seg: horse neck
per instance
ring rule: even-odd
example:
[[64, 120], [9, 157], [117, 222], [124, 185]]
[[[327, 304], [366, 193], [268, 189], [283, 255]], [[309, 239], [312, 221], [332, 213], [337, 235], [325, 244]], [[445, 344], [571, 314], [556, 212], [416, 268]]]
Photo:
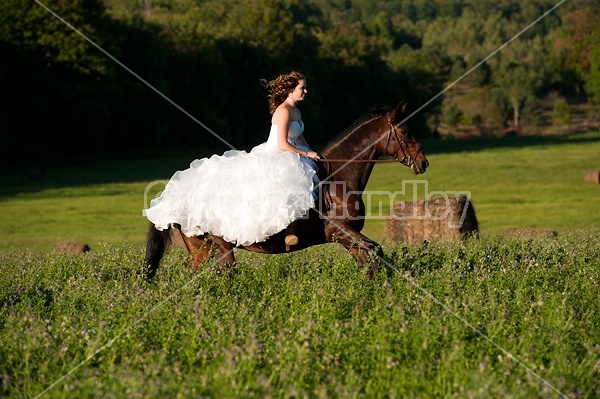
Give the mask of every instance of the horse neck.
[[[374, 117], [365, 122], [357, 125], [325, 148], [322, 154], [328, 159], [342, 159], [360, 161], [376, 160], [381, 155], [379, 139], [380, 141], [381, 135], [378, 121], [380, 117]], [[375, 162], [349, 162], [333, 163], [331, 173], [334, 177], [334, 181], [345, 181], [349, 190], [362, 192], [365, 188], [374, 167]]]

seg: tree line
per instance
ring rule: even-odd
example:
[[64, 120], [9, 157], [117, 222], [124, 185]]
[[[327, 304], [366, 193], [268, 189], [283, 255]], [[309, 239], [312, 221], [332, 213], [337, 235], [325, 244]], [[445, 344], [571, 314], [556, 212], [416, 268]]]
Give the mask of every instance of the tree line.
[[[407, 101], [414, 111], [553, 6], [554, 0], [484, 2], [473, 0], [47, 0], [44, 4], [107, 52], [237, 148], [247, 148], [266, 139], [270, 117], [261, 79], [270, 79], [285, 71], [298, 70], [307, 75], [309, 96], [302, 106], [311, 143], [324, 143], [375, 106]], [[0, 5], [0, 121], [4, 139], [0, 154], [3, 164], [18, 165], [42, 164], [66, 157], [110, 150], [128, 151], [149, 148], [217, 146], [222, 143], [33, 0], [4, 0]], [[535, 112], [537, 99], [551, 90], [600, 103], [600, 5], [594, 0], [570, 0], [462, 80], [461, 84], [476, 89], [476, 99], [481, 104], [477, 122], [497, 127], [523, 123]], [[437, 123], [455, 120], [461, 108], [442, 97], [415, 115], [410, 123], [420, 136], [433, 135]]]

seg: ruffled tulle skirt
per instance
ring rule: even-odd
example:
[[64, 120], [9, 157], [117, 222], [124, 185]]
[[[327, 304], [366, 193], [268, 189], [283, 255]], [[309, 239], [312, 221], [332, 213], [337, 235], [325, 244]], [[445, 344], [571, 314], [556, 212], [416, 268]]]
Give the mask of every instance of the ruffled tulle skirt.
[[292, 222], [306, 215], [309, 209], [314, 206], [316, 182], [315, 165], [313, 161], [294, 152], [283, 151], [265, 143], [253, 148], [250, 152], [234, 150], [225, 152], [222, 156], [216, 155], [191, 162], [190, 168], [174, 174], [159, 197], [151, 201], [150, 207], [142, 212], [159, 230], [167, 229], [174, 224], [179, 224], [183, 233], [188, 237], [210, 233], [223, 237], [227, 241], [235, 244], [246, 245], [262, 241], [284, 229]]

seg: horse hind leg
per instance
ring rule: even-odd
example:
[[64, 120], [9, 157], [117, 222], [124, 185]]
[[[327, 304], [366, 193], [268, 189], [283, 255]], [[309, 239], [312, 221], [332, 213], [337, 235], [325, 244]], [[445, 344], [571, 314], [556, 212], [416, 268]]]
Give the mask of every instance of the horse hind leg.
[[236, 265], [233, 250], [233, 245], [220, 237], [205, 235], [193, 237], [187, 237], [181, 234], [189, 254], [187, 265], [194, 273], [198, 272], [199, 266], [207, 261], [214, 255], [221, 268], [221, 272], [231, 271], [235, 270]]

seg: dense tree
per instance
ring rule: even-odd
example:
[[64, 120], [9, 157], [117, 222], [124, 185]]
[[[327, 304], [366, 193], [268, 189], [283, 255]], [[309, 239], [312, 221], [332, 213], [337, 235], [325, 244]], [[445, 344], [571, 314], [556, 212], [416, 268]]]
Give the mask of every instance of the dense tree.
[[[107, 131], [102, 119], [107, 118], [114, 103], [115, 85], [111, 76], [112, 64], [77, 34], [42, 8], [19, 0], [8, 0], [0, 3], [0, 45], [2, 57], [0, 76], [0, 89], [4, 94], [0, 103], [0, 117], [1, 129], [9, 139], [0, 148], [2, 160], [9, 163], [22, 159], [30, 163], [40, 163], [49, 158], [62, 156], [87, 149], [105, 140]], [[112, 47], [102, 39], [102, 33], [108, 26], [108, 22], [103, 16], [101, 4], [92, 0], [69, 0], [52, 5], [56, 12], [79, 28], [82, 33], [103, 46]]]
[[586, 83], [586, 91], [595, 103], [600, 103], [600, 27], [597, 27], [594, 33], [593, 38], [593, 50], [591, 55], [590, 64], [590, 68]]
[[593, 0], [576, 0], [564, 14], [561, 26], [556, 30], [554, 45], [554, 50], [563, 75], [568, 77], [575, 87], [577, 91], [582, 92], [584, 88], [593, 90], [594, 85], [586, 84], [586, 82], [590, 77], [590, 69], [592, 65], [592, 59], [597, 48], [597, 43], [594, 43], [594, 34], [600, 25], [600, 3]]
[[521, 109], [524, 104], [526, 99], [534, 94], [535, 88], [533, 81], [534, 76], [530, 72], [525, 66], [511, 63], [507, 65], [503, 66], [494, 73], [494, 81], [498, 89], [510, 106], [513, 112], [513, 126], [519, 126]]
[[582, 8], [575, 8], [564, 15], [562, 25], [558, 31], [557, 38], [554, 44], [556, 50], [565, 55], [565, 61], [573, 64], [572, 66], [584, 72], [589, 70], [591, 60], [591, 56], [594, 49], [593, 39], [593, 33], [600, 22], [600, 3], [580, 2]]
[[550, 82], [554, 74], [554, 70], [548, 50], [547, 43], [539, 36], [532, 39], [523, 39], [506, 48], [499, 56], [490, 62], [493, 83], [497, 90], [501, 94], [500, 98], [508, 103], [512, 111], [512, 122], [513, 126], [519, 126], [523, 105], [535, 96], [545, 83]]
[[[309, 100], [303, 106], [313, 142], [324, 142], [374, 106], [407, 100], [413, 109], [423, 104], [555, 4], [550, 0], [480, 2], [476, 0], [101, 0], [48, 0], [48, 6], [174, 102], [238, 147], [246, 147], [264, 140], [269, 122], [266, 100], [259, 81], [290, 69], [299, 69], [309, 76]], [[190, 119], [38, 5], [22, 0], [5, 0], [0, 3], [0, 90], [9, 95], [0, 97], [0, 124], [6, 138], [1, 149], [3, 162], [37, 163], [81, 152], [148, 147], [217, 145], [221, 143]], [[598, 32], [598, 2], [593, 0], [577, 0], [569, 7], [552, 14], [460, 83], [463, 89], [488, 94], [479, 113], [457, 109], [462, 103], [455, 102], [444, 117], [454, 123], [459, 113], [495, 125], [499, 110], [509, 109], [511, 115], [503, 115], [516, 124], [534, 108], [535, 97], [548, 91], [576, 86], [600, 102], [600, 85]], [[418, 132], [427, 132], [425, 120], [441, 112], [441, 100], [420, 111], [411, 122]], [[499, 101], [492, 113], [491, 97]]]

